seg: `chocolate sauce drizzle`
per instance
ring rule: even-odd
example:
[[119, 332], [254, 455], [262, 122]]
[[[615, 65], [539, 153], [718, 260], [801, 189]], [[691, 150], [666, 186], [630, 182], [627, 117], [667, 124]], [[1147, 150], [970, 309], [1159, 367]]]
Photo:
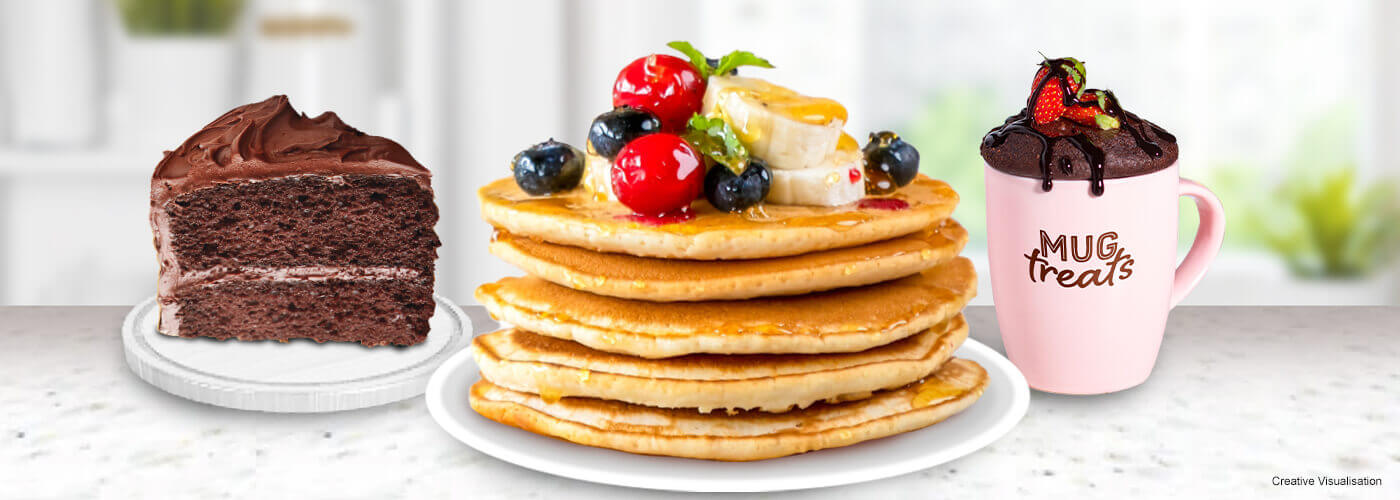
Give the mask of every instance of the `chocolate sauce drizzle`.
[[[1088, 136], [1081, 131], [1071, 135], [1057, 136], [1047, 135], [1036, 128], [1032, 111], [1041, 93], [1052, 80], [1057, 80], [1062, 87], [1063, 103], [1066, 107], [1087, 107], [1096, 106], [1097, 102], [1079, 102], [1064, 82], [1071, 81], [1066, 67], [1073, 64], [1065, 59], [1052, 59], [1045, 62], [1049, 68], [1046, 77], [1041, 79], [1027, 100], [1026, 106], [1017, 114], [1010, 117], [999, 127], [989, 132], [983, 139], [983, 147], [998, 147], [1012, 134], [1020, 134], [1035, 138], [1042, 145], [1039, 160], [1043, 191], [1050, 191], [1053, 186], [1051, 164], [1056, 163], [1052, 157], [1054, 146], [1060, 142], [1066, 142], [1082, 155], [1090, 168], [1091, 193], [1095, 196], [1101, 196], [1104, 191], [1104, 168], [1105, 156], [1103, 150], [1091, 142]], [[1102, 92], [1105, 96], [1104, 112], [1119, 120], [1120, 128], [1130, 134], [1138, 148], [1154, 158], [1162, 157], [1163, 150], [1159, 143], [1147, 137], [1143, 129], [1150, 127], [1157, 137], [1175, 143], [1175, 137], [1156, 125], [1142, 120], [1136, 115], [1123, 110], [1115, 95], [1109, 90], [1084, 89], [1084, 92]], [[1062, 174], [1069, 175], [1072, 170], [1072, 160], [1067, 157], [1059, 157], [1058, 167]]]

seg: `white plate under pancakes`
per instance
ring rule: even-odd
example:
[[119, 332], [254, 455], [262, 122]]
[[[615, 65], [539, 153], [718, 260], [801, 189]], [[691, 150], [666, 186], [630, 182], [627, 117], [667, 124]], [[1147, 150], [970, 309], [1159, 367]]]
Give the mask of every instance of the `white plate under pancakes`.
[[1025, 414], [1029, 401], [1029, 388], [1022, 374], [1006, 358], [975, 340], [968, 339], [954, 355], [979, 363], [988, 372], [988, 387], [980, 399], [967, 410], [928, 428], [842, 448], [822, 450], [794, 456], [751, 462], [717, 462], [680, 458], [637, 455], [576, 444], [523, 431], [484, 418], [471, 410], [468, 400], [469, 387], [479, 378], [478, 368], [467, 350], [459, 353], [438, 367], [427, 386], [426, 396], [430, 414], [452, 436], [483, 453], [523, 467], [578, 480], [647, 489], [702, 492], [763, 492], [837, 486], [891, 477], [932, 467], [977, 451], [1004, 436]]
[[367, 348], [357, 343], [331, 342], [320, 344], [303, 338], [285, 343], [270, 341], [247, 342], [171, 337], [156, 332], [158, 311], [154, 297], [135, 306], [121, 327], [127, 363], [141, 379], [167, 392], [202, 403], [238, 409], [291, 413], [329, 412], [371, 407], [421, 395], [432, 372], [444, 361], [470, 344], [472, 323], [460, 308], [435, 294], [436, 305], [427, 340], [415, 346]]

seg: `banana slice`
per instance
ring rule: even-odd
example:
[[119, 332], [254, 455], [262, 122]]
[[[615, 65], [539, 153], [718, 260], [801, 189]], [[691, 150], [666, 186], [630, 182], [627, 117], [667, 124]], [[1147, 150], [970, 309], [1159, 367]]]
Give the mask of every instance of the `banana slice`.
[[594, 195], [595, 201], [605, 201], [616, 199], [612, 192], [611, 179], [611, 163], [605, 158], [592, 152], [589, 146], [590, 151], [585, 154], [585, 169], [581, 184]]
[[772, 180], [771, 189], [765, 201], [772, 204], [795, 205], [838, 206], [858, 201], [864, 196], [865, 190], [863, 160], [859, 150], [843, 149], [837, 151], [825, 166], [795, 170], [772, 170]]
[[701, 112], [708, 116], [719, 116], [726, 120], [753, 155], [763, 159], [776, 171], [801, 169], [828, 166], [842, 134], [841, 130], [847, 118], [847, 112], [841, 104], [831, 99], [805, 96], [791, 90], [760, 79], [735, 76], [712, 76], [708, 82]]

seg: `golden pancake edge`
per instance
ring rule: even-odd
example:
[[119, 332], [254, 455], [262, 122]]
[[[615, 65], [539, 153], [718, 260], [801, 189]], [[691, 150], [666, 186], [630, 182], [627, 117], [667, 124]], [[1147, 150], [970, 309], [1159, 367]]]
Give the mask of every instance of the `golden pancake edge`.
[[480, 286], [474, 296], [496, 319], [535, 333], [574, 341], [594, 349], [649, 358], [659, 358], [699, 353], [729, 354], [853, 352], [883, 345], [923, 331], [956, 315], [976, 294], [977, 277], [970, 260], [959, 256], [917, 275], [877, 284], [790, 297], [769, 297], [736, 301], [679, 302], [660, 303], [610, 297], [566, 288], [535, 277], [507, 278]]
[[532, 432], [580, 444], [642, 454], [729, 461], [759, 460], [848, 445], [907, 432], [933, 425], [971, 406], [981, 396], [989, 379], [984, 368], [969, 360], [954, 358], [924, 379], [894, 390], [881, 391], [867, 399], [836, 404], [819, 403], [807, 408], [783, 413], [741, 412], [732, 415], [724, 412], [699, 413], [692, 409], [664, 409], [599, 399], [567, 397], [548, 403], [539, 395], [510, 390], [483, 379], [472, 386], [469, 399], [473, 409], [487, 418]]
[[519, 236], [498, 230], [489, 248], [492, 253], [532, 275], [563, 286], [615, 297], [655, 301], [733, 300], [767, 296], [792, 295], [871, 284], [916, 274], [957, 256], [968, 241], [968, 231], [951, 218], [912, 234], [869, 244], [785, 257], [731, 261], [708, 261], [663, 259], [593, 251]]
[[589, 397], [663, 408], [696, 408], [701, 412], [756, 409], [773, 413], [806, 407], [817, 401], [837, 402], [864, 399], [876, 391], [904, 386], [929, 374], [945, 362], [967, 337], [967, 323], [960, 314], [934, 327], [891, 344], [855, 353], [794, 355], [723, 355], [701, 354], [661, 359], [647, 359], [598, 351], [568, 341], [542, 336], [517, 329], [506, 329], [475, 338], [471, 349], [484, 378], [507, 389], [541, 395], [545, 401], [556, 401], [562, 397]]
[[655, 225], [637, 221], [626, 207], [616, 202], [596, 200], [587, 190], [577, 189], [570, 192], [541, 197], [529, 196], [508, 177], [489, 183], [478, 191], [483, 218], [493, 226], [517, 235], [597, 251], [673, 259], [708, 260], [737, 260], [789, 256], [836, 248], [850, 247], [893, 238], [920, 231], [950, 216], [960, 197], [947, 183], [921, 175], [894, 196], [908, 203], [907, 209], [889, 210], [854, 206], [826, 207], [772, 205], [742, 213], [720, 212], [706, 203], [694, 204], [695, 219], [682, 223]]

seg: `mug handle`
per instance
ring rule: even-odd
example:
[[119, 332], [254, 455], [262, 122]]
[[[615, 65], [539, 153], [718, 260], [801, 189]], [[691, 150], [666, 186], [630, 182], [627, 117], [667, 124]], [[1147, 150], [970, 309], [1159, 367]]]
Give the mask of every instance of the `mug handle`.
[[1192, 197], [1196, 204], [1200, 221], [1192, 246], [1175, 272], [1170, 308], [1177, 306], [1201, 280], [1210, 263], [1217, 255], [1224, 238], [1225, 221], [1223, 205], [1215, 194], [1203, 185], [1191, 180], [1183, 178], [1179, 180], [1179, 196]]

